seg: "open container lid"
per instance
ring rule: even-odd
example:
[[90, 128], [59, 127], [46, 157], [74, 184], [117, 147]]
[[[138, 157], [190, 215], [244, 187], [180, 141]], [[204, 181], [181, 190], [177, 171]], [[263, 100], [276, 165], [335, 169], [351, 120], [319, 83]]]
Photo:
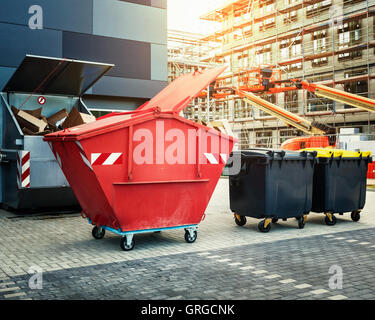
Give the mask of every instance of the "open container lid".
[[207, 69], [201, 72], [199, 71], [183, 75], [178, 78], [169, 85], [147, 103], [137, 109], [140, 110], [146, 110], [157, 107], [161, 108], [161, 112], [175, 112], [177, 113], [184, 109], [199, 93], [210, 85], [227, 67], [218, 67], [220, 68]]
[[99, 63], [66, 59], [27, 55], [12, 76], [2, 91], [4, 92], [30, 93], [48, 95], [81, 96], [90, 88], [106, 73], [115, 65], [109, 64]]
[[133, 112], [115, 114], [104, 117], [94, 122], [46, 135], [43, 140], [50, 141], [56, 138], [75, 137], [88, 134], [101, 134], [104, 130], [107, 132], [117, 129], [128, 124], [133, 120], [149, 117], [157, 106], [163, 112], [175, 112], [177, 113], [186, 107], [192, 99], [196, 96], [211, 83], [224, 71], [226, 67], [219, 67], [221, 68], [210, 69], [185, 75], [180, 77], [170, 84], [148, 103], [142, 106]]

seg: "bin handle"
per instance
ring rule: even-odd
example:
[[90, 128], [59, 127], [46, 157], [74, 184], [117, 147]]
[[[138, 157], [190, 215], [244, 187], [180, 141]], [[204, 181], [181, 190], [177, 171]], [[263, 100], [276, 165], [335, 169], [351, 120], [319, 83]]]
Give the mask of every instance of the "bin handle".
[[285, 155], [287, 153], [283, 150], [277, 151], [278, 150], [275, 150], [268, 152], [269, 155], [274, 158], [276, 153], [276, 155], [278, 154], [282, 159]]
[[308, 155], [310, 155], [314, 158], [316, 158], [318, 153], [316, 152], [318, 151], [308, 151], [304, 150], [306, 151], [301, 151], [300, 154], [302, 157], [307, 158]]

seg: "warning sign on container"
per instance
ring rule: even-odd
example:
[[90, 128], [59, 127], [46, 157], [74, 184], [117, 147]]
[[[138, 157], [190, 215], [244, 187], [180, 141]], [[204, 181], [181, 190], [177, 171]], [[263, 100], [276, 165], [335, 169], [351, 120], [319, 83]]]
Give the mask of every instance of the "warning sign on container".
[[45, 97], [41, 96], [38, 98], [38, 102], [40, 105], [44, 105], [46, 102], [46, 101]]

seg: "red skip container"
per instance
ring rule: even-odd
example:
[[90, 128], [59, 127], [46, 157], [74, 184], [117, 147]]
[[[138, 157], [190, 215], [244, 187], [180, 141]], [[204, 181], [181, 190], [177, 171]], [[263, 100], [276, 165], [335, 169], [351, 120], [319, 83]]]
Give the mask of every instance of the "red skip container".
[[44, 140], [48, 142], [71, 187], [83, 210], [83, 215], [95, 226], [92, 233], [97, 240], [103, 238], [106, 229], [122, 236], [121, 247], [125, 252], [134, 248], [133, 234], [181, 228], [185, 230], [185, 240], [190, 243], [196, 240], [197, 230], [216, 185], [233, 147], [234, 139], [217, 131], [188, 120], [179, 115], [189, 102], [220, 75], [226, 68], [217, 68], [185, 75], [177, 79], [147, 103], [130, 113], [116, 113], [101, 118], [94, 122], [44, 136]]

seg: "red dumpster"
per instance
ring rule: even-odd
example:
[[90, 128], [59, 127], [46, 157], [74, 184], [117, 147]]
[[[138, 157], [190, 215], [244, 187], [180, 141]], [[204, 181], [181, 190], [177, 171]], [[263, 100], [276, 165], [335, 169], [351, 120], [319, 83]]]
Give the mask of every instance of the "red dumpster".
[[56, 158], [83, 210], [83, 215], [94, 225], [93, 236], [98, 239], [103, 238], [106, 229], [122, 236], [121, 248], [126, 251], [134, 248], [133, 234], [180, 228], [185, 229], [185, 240], [190, 243], [195, 242], [197, 235], [197, 226], [201, 221], [212, 194], [233, 147], [233, 138], [225, 135], [215, 130], [183, 118], [179, 114], [189, 103], [198, 94], [221, 74], [225, 68], [220, 68], [197, 72], [180, 77], [163, 90], [150, 101], [133, 112], [111, 114], [94, 122], [44, 136], [44, 140], [48, 142]]

